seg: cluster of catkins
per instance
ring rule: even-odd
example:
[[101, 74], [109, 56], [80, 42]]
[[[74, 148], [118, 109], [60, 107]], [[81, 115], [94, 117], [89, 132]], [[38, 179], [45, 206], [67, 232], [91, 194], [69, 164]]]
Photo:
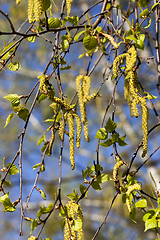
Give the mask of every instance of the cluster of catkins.
[[[76, 204], [75, 202], [71, 200], [66, 204], [67, 210], [67, 215], [69, 215], [65, 218], [64, 233], [64, 240], [68, 240], [73, 239], [81, 240], [83, 236], [83, 231], [82, 227], [83, 215], [82, 209], [80, 205], [81, 204]], [[79, 229], [74, 229], [75, 222], [76, 220], [80, 223], [81, 222]]]
[[138, 93], [139, 91], [138, 83], [137, 79], [137, 75], [134, 69], [137, 57], [137, 53], [135, 47], [133, 46], [127, 51], [129, 52], [117, 56], [113, 63], [113, 74], [116, 78], [118, 75], [118, 70], [119, 62], [124, 60], [125, 58], [126, 60], [126, 70], [125, 72], [126, 76], [124, 84], [124, 96], [127, 101], [130, 108], [131, 117], [132, 116], [133, 116], [137, 118], [139, 114], [137, 106], [140, 102], [142, 109], [142, 120], [143, 140], [143, 150], [142, 157], [146, 157], [145, 156], [147, 152], [148, 132], [148, 117], [149, 119], [148, 109], [146, 105], [146, 101], [145, 97], [143, 97]]

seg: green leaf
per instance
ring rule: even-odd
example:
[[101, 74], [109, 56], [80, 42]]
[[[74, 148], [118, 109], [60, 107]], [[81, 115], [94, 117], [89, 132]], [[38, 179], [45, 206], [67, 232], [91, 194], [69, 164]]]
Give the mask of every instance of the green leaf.
[[144, 92], [148, 95], [144, 97], [148, 99], [156, 99], [157, 97], [153, 95], [148, 93], [149, 92]]
[[34, 236], [30, 236], [32, 237], [28, 238], [28, 240], [34, 240], [38, 239]]
[[6, 180], [4, 180], [3, 184], [4, 184], [9, 187], [11, 187], [11, 182], [10, 182]]
[[14, 205], [11, 203], [9, 198], [6, 198], [3, 202], [4, 208], [4, 212], [14, 212], [16, 210]]
[[12, 107], [18, 106], [20, 104], [19, 97], [17, 94], [10, 94], [4, 97], [4, 98], [10, 101], [12, 105]]
[[26, 121], [29, 114], [29, 110], [26, 108], [21, 108], [21, 109], [18, 113], [18, 117], [25, 121]]
[[151, 218], [153, 219], [149, 219], [145, 221], [145, 231], [144, 229], [145, 233], [148, 229], [152, 229], [157, 227], [158, 226], [157, 221], [155, 218]]
[[52, 17], [48, 19], [48, 24], [49, 28], [59, 28], [61, 26], [60, 22], [61, 21], [57, 18]]
[[108, 181], [112, 179], [105, 173], [103, 173], [97, 177], [97, 181], [101, 183], [107, 182]]
[[33, 231], [33, 230], [37, 228], [38, 224], [38, 223], [37, 219], [34, 219], [31, 224], [31, 230], [30, 235]]
[[15, 113], [11, 113], [11, 115], [10, 113], [6, 120], [6, 122], [4, 128], [9, 124], [13, 117], [14, 117]]
[[80, 219], [76, 219], [78, 220], [74, 220], [74, 226], [73, 224], [72, 228], [74, 231], [80, 231], [78, 230], [82, 229], [82, 220]]
[[[68, 39], [62, 39], [62, 49], [64, 52], [66, 48], [67, 49], [69, 47], [69, 43]], [[63, 35], [63, 37], [64, 37], [64, 36]]]
[[99, 144], [104, 147], [109, 147], [113, 144], [111, 139], [109, 139], [104, 142]]
[[87, 170], [86, 168], [85, 171], [82, 170], [83, 179], [85, 179], [89, 173], [90, 170], [88, 166]]
[[98, 41], [96, 37], [94, 36], [85, 36], [83, 39], [83, 43], [85, 48], [88, 50], [93, 50], [97, 47], [98, 43]]
[[102, 190], [102, 188], [101, 188], [99, 183], [97, 181], [93, 181], [91, 185], [93, 188], [93, 189], [98, 190]]
[[[46, 145], [44, 145], [41, 149], [42, 152], [44, 152], [46, 148]], [[48, 150], [44, 153], [48, 156], [50, 156], [49, 149], [47, 149]]]
[[85, 31], [86, 30], [84, 30], [75, 35], [74, 39], [77, 43], [79, 38]]
[[116, 128], [117, 126], [115, 122], [109, 117], [109, 118], [105, 126], [105, 129], [109, 132], [113, 132]]
[[45, 165], [42, 165], [40, 169], [41, 172], [45, 171]]
[[143, 217], [143, 221], [147, 221], [147, 219], [152, 218], [155, 214], [156, 213], [155, 210], [151, 209], [152, 210], [149, 210], [145, 213]]
[[47, 96], [48, 95], [44, 94], [41, 93], [38, 98], [39, 103], [47, 98]]
[[133, 40], [135, 42], [137, 42], [137, 38], [134, 37], [134, 35], [130, 35], [126, 37], [126, 39]]
[[37, 37], [38, 36], [33, 36], [26, 38], [27, 40], [27, 41], [34, 43], [32, 42], [36, 42], [35, 41]]
[[12, 71], [18, 71], [20, 68], [20, 63], [18, 62], [12, 62], [8, 64], [8, 68]]
[[65, 67], [61, 67], [60, 70], [67, 70], [71, 68], [72, 67], [68, 65]]
[[112, 140], [112, 143], [117, 142], [119, 138], [119, 133], [116, 133], [112, 134], [110, 139]]
[[46, 195], [41, 189], [40, 191], [41, 195], [44, 200], [46, 200]]
[[[9, 50], [1, 59], [4, 60], [8, 58], [10, 52], [11, 54], [14, 50], [16, 46], [15, 46]], [[1, 54], [2, 54], [8, 50], [14, 43], [15, 45], [15, 42], [11, 43], [7, 46], [5, 46]]]
[[144, 199], [140, 199], [139, 201], [135, 203], [135, 207], [142, 208], [148, 207], [147, 206], [147, 201], [144, 197]]
[[0, 202], [6, 201], [4, 200], [8, 198], [10, 193], [9, 192], [0, 197]]
[[38, 164], [34, 164], [36, 165], [32, 166], [33, 170], [37, 169], [40, 165], [40, 163]]
[[68, 17], [68, 22], [72, 23], [74, 25], [78, 25], [79, 19], [79, 17], [77, 16], [71, 16], [73, 17]]
[[101, 140], [106, 140], [108, 137], [108, 133], [106, 129], [104, 128], [100, 128], [97, 132], [95, 138], [97, 138]]
[[49, 8], [51, 4], [50, 0], [44, 0], [43, 3], [43, 11], [45, 11]]
[[42, 214], [45, 214], [50, 212], [53, 207], [53, 203], [51, 203], [47, 206], [49, 207], [42, 207], [44, 208], [40, 207], [40, 210], [38, 212], [37, 217], [40, 218]]
[[136, 209], [133, 205], [133, 207], [131, 207], [132, 212], [128, 214], [130, 215], [129, 216], [134, 223], [136, 223], [135, 219], [136, 213]]
[[72, 200], [74, 201], [78, 200], [79, 197], [78, 194], [77, 194], [74, 192], [69, 194], [68, 193], [67, 197]]
[[39, 146], [44, 140], [44, 135], [38, 140], [37, 145]]
[[140, 39], [139, 38], [135, 44], [135, 47], [140, 48], [138, 49], [144, 50], [144, 45], [145, 47], [144, 42], [144, 41]]
[[96, 164], [92, 166], [90, 170], [91, 170], [91, 171], [90, 175], [91, 174], [94, 172], [98, 173], [99, 171], [103, 171], [103, 167], [101, 166], [102, 165]]
[[[59, 215], [60, 217], [66, 217], [66, 213], [67, 213], [67, 207], [63, 205], [63, 208], [61, 206], [59, 210]], [[64, 209], [63, 209], [64, 208]]]
[[82, 195], [83, 194], [84, 194], [85, 190], [86, 192], [84, 197], [86, 198], [88, 193], [88, 191], [86, 191], [86, 187], [81, 184], [79, 185], [79, 189]]
[[[12, 165], [9, 171], [8, 170], [8, 174], [13, 175], [17, 174], [18, 172], [19, 174], [19, 170], [15, 164], [12, 164]], [[10, 161], [7, 165], [7, 170], [11, 164]]]
[[124, 146], [129, 145], [124, 141], [122, 140], [122, 136], [121, 138], [118, 138], [117, 144], [118, 142], [119, 146]]

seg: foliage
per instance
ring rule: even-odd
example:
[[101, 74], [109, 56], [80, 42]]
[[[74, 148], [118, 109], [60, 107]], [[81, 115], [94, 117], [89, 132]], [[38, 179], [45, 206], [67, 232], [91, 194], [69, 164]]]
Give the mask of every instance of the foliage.
[[[155, 146], [153, 151], [154, 140], [149, 133], [155, 134], [159, 131], [160, 119], [158, 112], [158, 104], [160, 89], [160, 63], [158, 18], [159, 14], [159, 2], [141, 0], [129, 1], [128, 5], [118, 4], [119, 1], [98, 1], [92, 5], [87, 1], [88, 9], [82, 13], [74, 0], [59, 1], [60, 12], [54, 10], [54, 3], [49, 0], [29, 0], [28, 4], [23, 0], [16, 0], [12, 7], [19, 11], [21, 4], [29, 20], [20, 23], [18, 31], [14, 21], [17, 16], [11, 17], [6, 13], [6, 9], [0, 11], [4, 22], [9, 25], [9, 30], [0, 29], [0, 35], [3, 39], [3, 45], [0, 50], [0, 70], [9, 72], [12, 77], [26, 66], [30, 68], [27, 72], [32, 74], [32, 67], [35, 68], [36, 64], [35, 55], [32, 60], [32, 65], [21, 57], [24, 45], [32, 46], [28, 51], [31, 55], [39, 47], [38, 51], [43, 50], [43, 45], [39, 48], [41, 40], [49, 49], [40, 55], [45, 64], [40, 66], [41, 74], [36, 73], [34, 85], [29, 85], [29, 93], [24, 96], [20, 84], [13, 92], [2, 97], [11, 103], [11, 111], [3, 124], [5, 131], [14, 123], [14, 116], [19, 116], [18, 123], [24, 124], [19, 135], [19, 146], [11, 161], [3, 156], [3, 165], [0, 176], [0, 186], [1, 194], [0, 201], [3, 205], [5, 212], [16, 212], [19, 205], [21, 212], [20, 236], [23, 235], [22, 227], [24, 219], [30, 223], [30, 231], [27, 235], [27, 239], [42, 239], [42, 234], [52, 216], [62, 218], [62, 229], [66, 240], [75, 239], [80, 240], [85, 238], [85, 210], [83, 211], [83, 203], [94, 191], [95, 197], [99, 194], [105, 194], [105, 186], [110, 184], [113, 192], [108, 191], [107, 197], [110, 201], [108, 210], [101, 223], [97, 228], [92, 240], [101, 235], [102, 227], [108, 219], [108, 215], [118, 200], [118, 195], [122, 196], [119, 208], [125, 207], [131, 220], [140, 226], [137, 216], [141, 211], [141, 218], [145, 224], [140, 230], [146, 232], [152, 228], [160, 239], [158, 231], [160, 227], [160, 194], [154, 176], [150, 175], [155, 188], [151, 193], [145, 190], [145, 184], [143, 180], [143, 169], [160, 147]], [[92, 157], [90, 164], [86, 163], [82, 171], [80, 184], [76, 190], [69, 186], [69, 192], [66, 196], [68, 200], [64, 200], [63, 183], [63, 163], [65, 156], [65, 144], [69, 142], [69, 156], [71, 168], [77, 178], [76, 167], [78, 163], [77, 151], [81, 151], [84, 145], [93, 147], [88, 143], [97, 141], [96, 160]], [[26, 155], [29, 159], [29, 147], [25, 142], [28, 134], [31, 138], [32, 134], [28, 129], [34, 112], [40, 107], [44, 111], [49, 108], [52, 113], [52, 117], [48, 117], [43, 121], [49, 126], [43, 131], [40, 127], [41, 137], [33, 134], [37, 141], [36, 150], [42, 144], [41, 151], [33, 164], [31, 170], [22, 169], [25, 155], [22, 150], [27, 148]], [[54, 189], [48, 192], [38, 187], [41, 176], [48, 177], [46, 172], [48, 165], [58, 177], [55, 196], [50, 196]], [[138, 146], [133, 144], [129, 137], [126, 124], [120, 125], [120, 118], [119, 105], [123, 111], [128, 121], [132, 122], [132, 132], [138, 131]], [[30, 201], [36, 190], [43, 201], [51, 199], [51, 203], [39, 207], [36, 216], [28, 211]], [[150, 89], [148, 81], [140, 78], [153, 58], [159, 84], [154, 80]], [[23, 196], [23, 173], [27, 171], [27, 178], [32, 175], [32, 169], [38, 171], [28, 196]], [[20, 194], [17, 200], [12, 202], [8, 188], [13, 189], [12, 182], [19, 175], [20, 181]], [[111, 151], [112, 167], [104, 170], [105, 163], [100, 160], [101, 152], [105, 150]], [[98, 108], [96, 118], [99, 125], [91, 129], [90, 124], [92, 117], [91, 105], [94, 109], [99, 101], [102, 111]], [[53, 165], [49, 165], [47, 156], [59, 160], [56, 170]], [[108, 59], [103, 73], [98, 68], [102, 58]], [[142, 162], [135, 165], [136, 159], [142, 148]], [[71, 77], [74, 81], [69, 93], [65, 92], [65, 87], [70, 85]], [[112, 84], [109, 96], [104, 90], [105, 86], [109, 89]], [[74, 56], [71, 52], [73, 48], [77, 50]], [[86, 68], [80, 69], [84, 60]], [[57, 157], [56, 150], [59, 146], [60, 152]], [[140, 116], [143, 124], [138, 125]], [[41, 127], [43, 122], [38, 115]], [[22, 56], [27, 59], [27, 52]], [[101, 6], [100, 11], [95, 8]], [[149, 56], [145, 56], [145, 50]], [[9, 36], [8, 41], [4, 39]], [[122, 88], [122, 79], [124, 83]]]

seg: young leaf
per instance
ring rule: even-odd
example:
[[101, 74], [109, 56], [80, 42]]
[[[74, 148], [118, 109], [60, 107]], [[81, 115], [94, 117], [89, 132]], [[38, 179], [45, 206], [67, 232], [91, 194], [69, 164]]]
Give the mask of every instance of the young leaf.
[[47, 95], [45, 94], [40, 94], [38, 98], [39, 103], [47, 98]]
[[39, 146], [44, 140], [44, 135], [38, 140], [37, 145]]
[[4, 200], [7, 199], [9, 196], [9, 192], [0, 197], [0, 202], [6, 201]]
[[34, 240], [38, 239], [34, 236], [30, 236], [32, 237], [28, 238], [28, 240]]
[[108, 133], [106, 129], [104, 128], [100, 128], [97, 132], [95, 138], [97, 138], [101, 140], [106, 140], [108, 137]]
[[72, 200], [75, 201], [79, 198], [78, 194], [77, 194], [74, 192], [69, 194], [68, 193], [67, 197]]
[[145, 221], [145, 228], [144, 232], [145, 232], [149, 229], [152, 229], [157, 227], [158, 225], [157, 224], [157, 220], [154, 218], [152, 218]]
[[31, 230], [30, 235], [33, 231], [38, 225], [37, 219], [34, 219], [31, 224]]
[[8, 68], [12, 71], [18, 71], [20, 68], [20, 63], [18, 62], [12, 62], [8, 64]]
[[6, 122], [4, 128], [9, 124], [13, 117], [14, 117], [15, 113], [11, 113], [11, 115], [10, 113], [6, 120]]
[[97, 47], [98, 43], [98, 41], [96, 37], [94, 36], [85, 36], [83, 39], [83, 43], [84, 47], [88, 50], [93, 50]]
[[102, 188], [101, 188], [99, 183], [97, 181], [93, 181], [91, 185], [93, 188], [93, 189], [98, 190], [102, 190]]
[[135, 221], [136, 212], [136, 208], [135, 207], [131, 207], [132, 212], [128, 214], [130, 215], [129, 216], [134, 223], [138, 223]]
[[[9, 171], [8, 170], [8, 174], [13, 175], [17, 174], [18, 172], [19, 174], [19, 170], [15, 164], [12, 164], [12, 165]], [[10, 161], [7, 165], [7, 170], [11, 164]]]
[[74, 39], [77, 43], [79, 38], [85, 31], [86, 30], [84, 30], [75, 35]]
[[6, 180], [4, 180], [3, 184], [4, 184], [9, 187], [11, 187], [11, 182], [10, 182]]
[[33, 170], [37, 169], [40, 165], [40, 164], [41, 163], [37, 164], [33, 166], [32, 165]]
[[51, 4], [50, 0], [46, 0], [44, 1], [43, 2], [43, 11], [45, 11], [49, 8]]
[[14, 205], [11, 203], [9, 198], [6, 198], [3, 202], [4, 208], [4, 212], [14, 212], [16, 210]]
[[46, 195], [41, 189], [40, 191], [41, 195], [44, 200], [46, 200]]
[[35, 43], [35, 41], [37, 37], [38, 36], [32, 36], [27, 38], [26, 39], [26, 40], [33, 43], [34, 41]]
[[10, 101], [12, 105], [12, 107], [18, 106], [20, 104], [19, 97], [17, 94], [10, 94], [4, 97], [4, 98]]
[[29, 110], [26, 108], [21, 108], [21, 109], [18, 113], [18, 117], [25, 121], [26, 121], [29, 114]]
[[109, 132], [113, 132], [116, 128], [117, 126], [115, 122], [109, 117], [109, 118], [105, 126], [105, 129]]
[[71, 16], [73, 17], [68, 17], [68, 22], [69, 22], [74, 25], [78, 25], [79, 19], [79, 17], [77, 16]]
[[105, 173], [103, 173], [97, 177], [97, 181], [99, 177], [100, 178], [100, 182], [103, 183], [108, 181], [112, 179]]
[[82, 195], [83, 194], [84, 194], [85, 190], [86, 192], [84, 197], [86, 198], [88, 193], [88, 191], [86, 191], [86, 187], [81, 184], [79, 185], [79, 189]]
[[74, 231], [78, 231], [78, 230], [82, 229], [82, 220], [80, 219], [76, 219], [78, 220], [74, 220], [74, 226], [73, 224], [72, 228]]
[[49, 28], [59, 28], [61, 26], [60, 22], [61, 21], [57, 18], [52, 17], [48, 19], [48, 24]]
[[104, 142], [99, 144], [102, 146], [105, 147], [110, 147], [113, 143], [111, 139], [109, 139]]
[[139, 201], [135, 203], [135, 207], [142, 208], [148, 207], [147, 206], [147, 201], [144, 197], [144, 199], [140, 199]]

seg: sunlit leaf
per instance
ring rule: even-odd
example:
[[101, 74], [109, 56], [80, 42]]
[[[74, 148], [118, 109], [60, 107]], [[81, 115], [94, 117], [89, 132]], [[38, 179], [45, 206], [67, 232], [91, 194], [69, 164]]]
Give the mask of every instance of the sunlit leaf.
[[20, 104], [19, 97], [17, 94], [10, 94], [4, 97], [4, 98], [10, 101], [12, 105], [12, 107], [17, 106]]
[[83, 42], [84, 46], [87, 50], [91, 50], [95, 49], [98, 44], [97, 38], [93, 36], [86, 36], [83, 38]]
[[32, 36], [27, 38], [26, 37], [27, 41], [32, 42], [32, 43], [36, 41], [37, 36]]
[[60, 22], [61, 21], [57, 18], [52, 17], [48, 19], [48, 24], [49, 28], [59, 28], [61, 26]]
[[40, 191], [41, 195], [44, 200], [46, 200], [46, 195], [41, 189]]
[[18, 113], [18, 117], [25, 121], [26, 121], [29, 114], [29, 110], [26, 108], [21, 108], [21, 109]]
[[74, 39], [77, 43], [79, 38], [85, 31], [86, 30], [84, 30], [75, 35]]
[[72, 227], [73, 230], [76, 231], [80, 230], [82, 227], [82, 220], [80, 219], [76, 219], [78, 220], [74, 220], [74, 225]]
[[12, 71], [18, 71], [20, 68], [20, 63], [18, 62], [12, 62], [8, 64], [8, 68]]
[[108, 133], [106, 129], [104, 128], [100, 128], [97, 132], [95, 138], [97, 138], [101, 140], [106, 140], [108, 137]]
[[9, 198], [6, 198], [3, 202], [4, 208], [4, 212], [14, 212], [16, 210], [15, 207], [11, 202]]
[[33, 231], [33, 230], [37, 228], [38, 224], [37, 219], [34, 219], [31, 224], [31, 230], [30, 235]]
[[147, 201], [144, 197], [144, 199], [141, 199], [135, 203], [135, 207], [142, 208], [148, 207], [147, 206]]
[[[18, 172], [19, 174], [19, 170], [15, 164], [12, 164], [12, 165], [9, 171], [8, 170], [8, 174], [13, 175], [17, 174]], [[8, 163], [6, 168], [8, 169], [11, 164], [10, 162]]]
[[117, 126], [115, 122], [109, 117], [109, 118], [105, 126], [105, 129], [109, 132], [113, 132], [116, 128]]
[[6, 122], [4, 128], [10, 123], [15, 114], [16, 113], [13, 113], [9, 114], [9, 115], [6, 120]]
[[158, 226], [157, 221], [155, 218], [150, 218], [152, 219], [147, 219], [145, 222], [145, 231], [144, 229], [145, 232], [150, 229], [156, 228]]

